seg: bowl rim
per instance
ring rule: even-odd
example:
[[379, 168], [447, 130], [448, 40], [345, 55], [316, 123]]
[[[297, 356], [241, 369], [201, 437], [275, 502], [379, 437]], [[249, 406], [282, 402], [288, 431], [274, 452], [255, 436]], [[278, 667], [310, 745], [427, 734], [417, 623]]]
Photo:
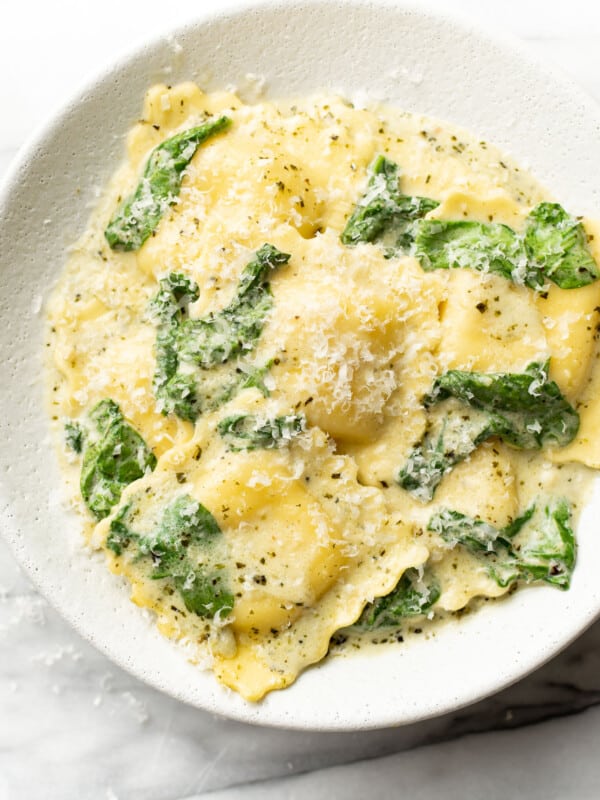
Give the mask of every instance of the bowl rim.
[[[232, 22], [249, 13], [267, 10], [274, 13], [305, 12], [314, 7], [344, 6], [368, 10], [384, 9], [402, 14], [411, 14], [427, 19], [444, 20], [453, 26], [497, 46], [560, 85], [596, 114], [600, 125], [600, 105], [579, 84], [530, 50], [518, 38], [473, 21], [464, 14], [443, 10], [419, 3], [388, 0], [235, 0], [229, 0], [219, 9], [198, 9], [188, 20], [160, 33], [141, 38], [133, 45], [123, 49], [122, 53], [89, 74], [38, 124], [19, 149], [0, 182], [0, 212], [7, 206], [20, 172], [43, 145], [62, 126], [65, 119], [101, 83], [114, 74], [129, 67], [147, 52], [163, 45], [166, 39], [175, 39], [212, 21]], [[600, 615], [600, 607], [588, 610], [578, 618], [578, 623], [534, 659], [507, 670], [503, 677], [490, 680], [486, 688], [473, 693], [465, 692], [462, 697], [449, 697], [446, 704], [411, 713], [405, 713], [400, 721], [392, 714], [360, 722], [331, 719], [313, 724], [298, 723], [284, 715], [265, 719], [246, 708], [224, 708], [223, 704], [199, 703], [187, 696], [184, 689], [167, 688], [146, 674], [140, 674], [135, 665], [123, 659], [93, 631], [80, 624], [76, 616], [67, 612], [56, 597], [52, 596], [33, 563], [24, 558], [16, 545], [15, 525], [7, 513], [11, 498], [1, 499], [1, 516], [5, 524], [0, 532], [20, 567], [43, 597], [82, 637], [120, 667], [146, 684], [183, 702], [230, 719], [277, 728], [304, 730], [348, 732], [377, 729], [391, 725], [406, 725], [458, 710], [512, 685], [553, 658], [583, 633]], [[4, 460], [4, 452], [0, 448], [0, 461]], [[246, 704], [255, 711], [257, 705]]]

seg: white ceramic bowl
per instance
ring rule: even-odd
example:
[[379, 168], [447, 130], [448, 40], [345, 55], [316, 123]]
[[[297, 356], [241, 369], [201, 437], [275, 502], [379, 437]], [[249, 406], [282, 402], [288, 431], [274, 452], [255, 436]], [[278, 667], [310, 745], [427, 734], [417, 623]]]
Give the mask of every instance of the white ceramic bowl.
[[399, 6], [331, 2], [265, 5], [200, 21], [173, 33], [181, 51], [167, 38], [155, 40], [93, 81], [24, 149], [7, 178], [0, 197], [0, 355], [3, 368], [0, 402], [1, 525], [18, 559], [45, 596], [78, 631], [124, 668], [161, 690], [197, 706], [248, 722], [299, 728], [348, 730], [406, 723], [451, 710], [496, 691], [543, 663], [580, 633], [600, 612], [600, 541], [593, 522], [600, 509], [599, 491], [583, 514], [579, 530], [579, 562], [568, 594], [548, 588], [526, 589], [441, 630], [433, 641], [419, 640], [406, 647], [383, 648], [375, 655], [332, 659], [306, 671], [292, 687], [254, 706], [217, 684], [211, 674], [195, 669], [129, 600], [127, 586], [108, 572], [101, 557], [88, 554], [80, 544], [79, 522], [58, 503], [61, 479], [49, 437], [42, 382], [43, 313], [36, 313], [65, 261], [65, 248], [82, 232], [98, 189], [123, 157], [123, 135], [137, 117], [144, 92], [156, 80], [200, 79], [208, 90], [241, 83], [248, 72], [265, 77], [272, 97], [325, 89], [386, 100], [400, 107], [458, 123], [504, 149], [530, 169], [568, 207], [580, 213], [599, 213], [600, 116], [596, 107], [576, 87], [526, 57], [515, 46], [452, 21]]

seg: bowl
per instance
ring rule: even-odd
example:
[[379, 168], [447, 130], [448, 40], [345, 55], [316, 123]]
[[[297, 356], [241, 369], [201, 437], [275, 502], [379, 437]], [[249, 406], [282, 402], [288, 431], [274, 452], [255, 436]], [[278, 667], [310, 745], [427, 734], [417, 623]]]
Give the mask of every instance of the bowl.
[[1, 479], [0, 511], [3, 531], [17, 558], [41, 592], [79, 632], [121, 666], [158, 689], [195, 706], [246, 722], [300, 729], [354, 730], [404, 724], [456, 709], [505, 687], [548, 660], [586, 628], [600, 612], [600, 588], [595, 567], [600, 561], [600, 541], [593, 523], [600, 510], [599, 484], [582, 515], [578, 531], [579, 559], [570, 591], [562, 594], [548, 587], [528, 589], [441, 627], [434, 638], [381, 649], [375, 654], [331, 658], [305, 672], [293, 686], [252, 705], [218, 684], [211, 674], [189, 664], [181, 650], [158, 633], [150, 618], [128, 600], [128, 586], [107, 571], [102, 556], [84, 549], [78, 519], [61, 504], [61, 477], [50, 438], [42, 377], [44, 302], [66, 259], [66, 249], [83, 230], [99, 189], [123, 157], [124, 135], [137, 116], [145, 90], [155, 81], [197, 80], [208, 90], [247, 83], [249, 75], [265, 77], [267, 94], [274, 97], [327, 89], [355, 98], [383, 99], [397, 106], [459, 124], [503, 149], [524, 165], [567, 206], [591, 215], [600, 205], [596, 165], [600, 162], [600, 113], [594, 104], [576, 87], [495, 34], [483, 33], [464, 23], [404, 6], [333, 0], [315, 3], [268, 3], [200, 19], [147, 44], [88, 83], [21, 151], [0, 192], [0, 339], [3, 379], [0, 395]]

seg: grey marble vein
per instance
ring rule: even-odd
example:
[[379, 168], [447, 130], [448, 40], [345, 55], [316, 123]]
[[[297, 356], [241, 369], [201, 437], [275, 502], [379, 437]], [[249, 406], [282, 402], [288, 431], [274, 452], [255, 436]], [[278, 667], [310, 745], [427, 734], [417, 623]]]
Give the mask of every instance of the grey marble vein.
[[[594, 709], [575, 719], [552, 721], [533, 729], [525, 728], [515, 732], [495, 731], [482, 735], [462, 737], [442, 744], [425, 746], [413, 751], [366, 761], [359, 761], [344, 767], [334, 767], [273, 781], [254, 783], [201, 795], [212, 800], [299, 800], [304, 797], [313, 800], [354, 800], [399, 798], [403, 800], [466, 800], [506, 800], [511, 797], [529, 800], [597, 800], [600, 772], [597, 756], [597, 731], [600, 724], [600, 709]], [[199, 800], [200, 795], [193, 795], [184, 800]]]

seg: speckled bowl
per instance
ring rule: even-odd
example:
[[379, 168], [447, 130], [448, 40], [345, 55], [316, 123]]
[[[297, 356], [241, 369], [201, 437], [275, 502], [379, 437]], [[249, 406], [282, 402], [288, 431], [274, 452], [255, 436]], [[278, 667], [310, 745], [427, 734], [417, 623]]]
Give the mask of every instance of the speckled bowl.
[[1, 528], [23, 567], [44, 594], [75, 628], [116, 662], [151, 685], [196, 706], [245, 721], [297, 728], [352, 730], [408, 723], [458, 708], [501, 689], [549, 659], [591, 623], [600, 611], [600, 583], [597, 578], [600, 544], [593, 522], [600, 509], [598, 491], [583, 514], [579, 530], [579, 560], [571, 590], [565, 594], [549, 588], [526, 589], [440, 630], [434, 639], [380, 650], [377, 654], [332, 659], [306, 671], [292, 688], [271, 695], [255, 706], [217, 684], [212, 675], [191, 666], [177, 647], [157, 633], [148, 617], [128, 601], [127, 585], [108, 572], [100, 555], [88, 553], [81, 545], [78, 520], [59, 503], [61, 478], [49, 437], [42, 379], [43, 303], [65, 259], [65, 249], [83, 231], [95, 193], [123, 157], [123, 135], [136, 118], [146, 87], [158, 80], [196, 79], [208, 90], [246, 82], [249, 74], [265, 76], [268, 95], [277, 96], [323, 89], [386, 100], [398, 106], [458, 123], [501, 147], [531, 170], [566, 206], [587, 214], [599, 211], [600, 115], [595, 105], [574, 86], [524, 54], [514, 45], [460, 23], [399, 5], [330, 2], [266, 4], [200, 20], [143, 47], [93, 80], [24, 148], [3, 185], [0, 197], [0, 349], [3, 374], [0, 398]]

